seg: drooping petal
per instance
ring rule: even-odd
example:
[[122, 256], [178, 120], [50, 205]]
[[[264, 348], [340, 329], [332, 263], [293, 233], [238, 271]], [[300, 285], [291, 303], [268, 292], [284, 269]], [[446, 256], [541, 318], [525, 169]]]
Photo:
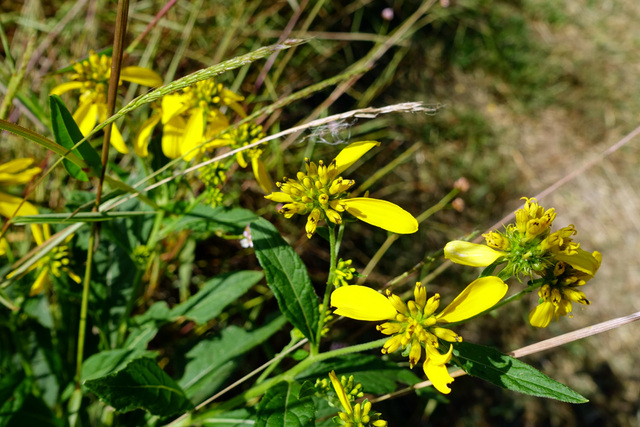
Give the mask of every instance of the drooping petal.
[[477, 279], [467, 286], [437, 317], [439, 323], [451, 323], [464, 320], [474, 316], [490, 308], [498, 302], [506, 294], [508, 287], [501, 279], [495, 276], [489, 276]]
[[27, 169], [33, 162], [34, 159], [30, 158], [21, 158], [19, 159], [15, 159], [0, 165], [0, 185], [4, 186], [25, 184], [32, 180], [34, 176], [38, 174], [42, 171], [40, 167], [35, 167]]
[[[119, 152], [126, 155], [129, 151], [120, 132], [115, 123], [111, 123], [111, 129], [110, 142], [113, 147]], [[98, 112], [98, 116], [101, 122], [104, 122], [108, 117], [108, 112], [106, 104], [97, 104]]]
[[363, 198], [344, 199], [343, 202], [347, 211], [352, 215], [365, 222], [392, 232], [400, 234], [408, 234], [416, 232], [418, 228], [417, 220], [408, 212], [402, 208], [390, 202], [383, 200], [363, 197]]
[[30, 296], [34, 296], [39, 294], [43, 291], [46, 284], [48, 282], [49, 268], [45, 267], [39, 272], [30, 290]]
[[31, 230], [35, 241], [38, 246], [43, 244], [44, 243], [46, 239], [43, 232], [42, 226], [38, 224], [35, 224], [31, 226]]
[[142, 124], [135, 138], [134, 143], [134, 150], [137, 155], [141, 157], [148, 157], [148, 150], [149, 140], [154, 128], [159, 122], [161, 118], [161, 114], [154, 114]]
[[289, 194], [281, 192], [276, 192], [267, 195], [264, 197], [274, 202], [279, 203], [292, 203], [294, 202], [293, 198]]
[[393, 306], [386, 297], [371, 288], [357, 285], [343, 286], [335, 290], [331, 295], [331, 306], [336, 307], [335, 314], [358, 320], [371, 321], [379, 321], [393, 319], [397, 312]]
[[79, 89], [83, 87], [84, 83], [79, 81], [69, 81], [71, 82], [66, 82], [56, 86], [51, 90], [50, 94], [53, 95], [59, 95], [66, 92], [70, 90]]
[[557, 253], [555, 256], [557, 260], [562, 261], [570, 265], [575, 269], [589, 275], [594, 276], [599, 268], [601, 261], [601, 256], [599, 252], [592, 254], [582, 249], [578, 248], [576, 254], [572, 255], [568, 255], [561, 252]]
[[260, 158], [256, 156], [252, 158], [252, 167], [255, 179], [265, 193], [269, 193], [272, 191], [273, 185], [270, 177], [266, 169], [266, 167]]
[[338, 379], [333, 369], [329, 374], [330, 379], [337, 396], [339, 400], [345, 411], [351, 414], [353, 410], [350, 402], [342, 385]]
[[20, 208], [18, 212], [15, 212], [22, 201], [22, 198], [17, 197], [4, 193], [0, 192], [0, 215], [8, 218], [12, 218], [14, 216], [35, 215], [39, 214], [37, 210], [31, 203], [25, 201]]
[[444, 249], [445, 258], [459, 264], [477, 267], [488, 266], [505, 254], [501, 251], [497, 251], [487, 246], [464, 241], [455, 240], [447, 243]]
[[381, 144], [380, 142], [374, 141], [361, 141], [350, 144], [341, 151], [334, 159], [336, 168], [335, 175], [338, 175], [352, 165], [371, 149]]
[[195, 157], [200, 151], [196, 149], [203, 141], [205, 121], [204, 123], [204, 111], [200, 108], [193, 109], [193, 111], [186, 125], [183, 143], [181, 146], [181, 155], [184, 155], [184, 160], [189, 161]]
[[155, 72], [149, 69], [143, 67], [135, 66], [129, 66], [125, 67], [121, 70], [120, 79], [139, 84], [146, 86], [154, 87], [161, 86], [163, 82], [162, 78]]
[[98, 110], [98, 105], [91, 102], [81, 103], [76, 111], [73, 115], [73, 117], [77, 124], [81, 132], [84, 136], [88, 135], [94, 128], [97, 122]]
[[427, 358], [423, 365], [423, 369], [427, 377], [438, 391], [444, 394], [448, 394], [452, 391], [448, 385], [454, 381], [454, 380], [449, 373], [445, 363], [450, 360], [453, 347], [451, 346], [446, 354], [440, 356], [439, 352], [436, 356], [437, 350], [431, 349], [428, 345], [427, 350]]
[[530, 324], [535, 327], [542, 328], [547, 327], [550, 323], [554, 316], [555, 312], [555, 307], [553, 303], [549, 301], [545, 301], [537, 306], [530, 312], [529, 317]]
[[162, 148], [164, 155], [171, 159], [175, 159], [181, 156], [181, 149], [180, 147], [183, 142], [186, 124], [181, 116], [177, 116], [165, 123], [163, 127]]

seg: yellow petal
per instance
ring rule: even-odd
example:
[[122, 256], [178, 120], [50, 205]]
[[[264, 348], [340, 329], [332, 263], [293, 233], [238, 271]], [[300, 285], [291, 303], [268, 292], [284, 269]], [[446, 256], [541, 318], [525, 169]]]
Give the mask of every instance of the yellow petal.
[[32, 180], [34, 176], [38, 174], [42, 171], [40, 167], [26, 168], [33, 163], [33, 158], [22, 158], [18, 159], [15, 159], [0, 165], [0, 185], [4, 186], [25, 184]]
[[184, 160], [189, 161], [195, 157], [200, 152], [196, 148], [203, 142], [204, 130], [204, 111], [200, 108], [195, 108], [186, 125], [184, 137], [181, 147], [181, 155], [184, 155]]
[[79, 105], [79, 107], [73, 115], [73, 117], [77, 124], [83, 136], [87, 135], [93, 130], [95, 126], [97, 121], [98, 110], [98, 105], [94, 103], [85, 103]]
[[27, 168], [33, 163], [34, 159], [32, 158], [20, 158], [18, 159], [14, 159], [0, 165], [0, 174], [14, 174]]
[[336, 307], [335, 314], [358, 320], [373, 321], [379, 321], [393, 319], [397, 312], [389, 300], [384, 296], [378, 292], [365, 286], [352, 285], [338, 288], [331, 295], [331, 306]]
[[[129, 151], [125, 143], [121, 134], [115, 124], [112, 124], [111, 130], [110, 141], [111, 145], [119, 152], [126, 155]], [[98, 116], [101, 122], [104, 122], [108, 117], [107, 104], [97, 104], [98, 112]]]
[[49, 268], [45, 266], [39, 273], [30, 290], [30, 296], [36, 295], [42, 292], [44, 288], [48, 281]]
[[282, 192], [276, 192], [267, 195], [264, 197], [274, 202], [279, 203], [292, 203], [294, 202], [293, 198], [289, 194]]
[[408, 212], [400, 207], [388, 201], [370, 198], [351, 198], [342, 201], [346, 209], [350, 214], [363, 221], [370, 224], [398, 234], [408, 234], [416, 232], [418, 228], [417, 220]]
[[43, 231], [41, 226], [37, 224], [35, 224], [31, 226], [31, 230], [35, 241], [38, 246], [42, 245], [45, 241], [46, 240], [44, 236]]
[[548, 326], [553, 318], [555, 313], [555, 307], [553, 303], [549, 301], [545, 301], [547, 302], [543, 302], [537, 306], [530, 312], [529, 317], [530, 324], [535, 327], [543, 328]]
[[180, 116], [176, 116], [166, 123], [165, 123], [163, 127], [162, 148], [163, 152], [168, 158], [173, 159], [180, 157], [180, 147], [182, 143], [185, 130], [186, 124]]
[[134, 143], [134, 150], [137, 155], [141, 157], [148, 157], [148, 150], [149, 140], [153, 130], [159, 122], [161, 118], [161, 114], [154, 114], [142, 124], [135, 138]]
[[171, 94], [163, 97], [161, 102], [162, 108], [162, 124], [168, 123], [171, 119], [187, 110], [188, 108], [187, 100], [188, 98], [184, 95], [175, 94]]
[[37, 215], [38, 213], [37, 209], [30, 203], [25, 201], [20, 208], [18, 212], [16, 211], [22, 202], [23, 199], [18, 197], [12, 196], [8, 194], [0, 192], [0, 215], [9, 218], [16, 216], [31, 215]]
[[329, 374], [330, 379], [337, 396], [339, 399], [341, 404], [347, 413], [351, 414], [353, 410], [350, 402], [342, 385], [338, 379], [333, 369]]
[[241, 152], [236, 153], [236, 160], [240, 167], [245, 168], [248, 166], [248, 165], [245, 158], [244, 159], [244, 155], [243, 151], [239, 151]]
[[129, 66], [122, 69], [120, 74], [120, 78], [127, 81], [147, 86], [154, 87], [161, 86], [163, 82], [162, 78], [155, 72], [149, 69], [143, 67], [135, 66]]
[[376, 141], [361, 141], [350, 144], [346, 147], [338, 154], [334, 160], [336, 164], [336, 176], [338, 175], [352, 165], [371, 149], [381, 144]]
[[451, 359], [451, 355], [453, 347], [451, 345], [447, 354], [436, 356], [427, 346], [427, 358], [423, 365], [423, 369], [427, 377], [438, 391], [444, 394], [448, 394], [451, 390], [448, 385], [455, 380], [450, 375], [446, 366], [443, 362], [443, 358], [447, 361]]
[[51, 90], [50, 94], [53, 95], [59, 95], [66, 92], [70, 90], [79, 89], [83, 88], [83, 83], [79, 81], [73, 81], [64, 83], [61, 84], [56, 86]]
[[506, 294], [508, 287], [501, 279], [495, 276], [490, 276], [477, 279], [467, 286], [437, 317], [439, 323], [449, 323], [458, 322], [474, 316], [492, 307]]
[[556, 254], [556, 259], [564, 262], [570, 265], [575, 269], [590, 275], [594, 276], [600, 267], [601, 257], [598, 252], [592, 254], [582, 249], [578, 248], [576, 254], [572, 255], [567, 255], [561, 252]]
[[456, 240], [447, 243], [444, 249], [445, 258], [459, 264], [477, 267], [486, 266], [490, 265], [503, 255], [504, 257], [504, 252], [497, 251], [485, 245], [477, 244], [469, 242]]
[[273, 185], [270, 177], [268, 173], [264, 164], [259, 157], [252, 157], [252, 167], [255, 179], [265, 193], [269, 193], [272, 191]]

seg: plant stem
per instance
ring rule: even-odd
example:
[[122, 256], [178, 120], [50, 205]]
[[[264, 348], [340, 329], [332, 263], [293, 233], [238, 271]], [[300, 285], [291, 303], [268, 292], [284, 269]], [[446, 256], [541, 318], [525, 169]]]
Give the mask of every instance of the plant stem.
[[[323, 329], [325, 322], [325, 313], [328, 307], [331, 291], [333, 284], [337, 262], [338, 245], [335, 233], [335, 226], [329, 224], [330, 261], [329, 273], [321, 307], [321, 311], [317, 329], [315, 343], [312, 343], [310, 347], [310, 352], [312, 356], [318, 354]], [[340, 233], [340, 238], [342, 235], [342, 230]]]

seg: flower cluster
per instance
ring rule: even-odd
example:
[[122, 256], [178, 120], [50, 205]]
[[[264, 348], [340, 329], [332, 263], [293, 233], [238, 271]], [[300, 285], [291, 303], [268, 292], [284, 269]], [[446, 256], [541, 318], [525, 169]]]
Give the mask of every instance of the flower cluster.
[[345, 260], [340, 259], [338, 262], [334, 271], [334, 276], [333, 285], [337, 288], [341, 286], [345, 286], [349, 285], [349, 281], [353, 279], [356, 269], [351, 267], [352, 261], [351, 259]]
[[450, 329], [446, 328], [447, 324], [460, 322], [475, 316], [494, 306], [506, 294], [507, 286], [499, 277], [491, 276], [478, 279], [470, 284], [445, 308], [439, 313], [435, 315], [440, 303], [440, 297], [438, 293], [427, 299], [426, 289], [418, 281], [414, 289], [414, 299], [405, 303], [397, 296], [388, 291], [386, 297], [370, 288], [356, 285], [340, 287], [331, 294], [331, 305], [336, 307], [335, 314], [358, 320], [371, 321], [387, 321], [376, 328], [389, 337], [383, 346], [382, 353], [386, 354], [401, 349], [408, 353], [411, 369], [419, 362], [424, 351], [425, 357], [423, 369], [427, 377], [438, 391], [445, 394], [451, 391], [448, 385], [454, 380], [449, 374], [446, 365], [452, 358], [452, 343], [462, 341], [462, 337]]
[[228, 106], [242, 117], [246, 114], [238, 102], [245, 98], [227, 89], [220, 83], [216, 83], [214, 79], [210, 79], [198, 82], [176, 93], [167, 95], [162, 98], [160, 106], [156, 106], [154, 114], [143, 123], [135, 139], [136, 153], [144, 158], [148, 154], [147, 147], [154, 127], [161, 122], [163, 126], [162, 145], [163, 152], [168, 158], [173, 159], [183, 156], [187, 162], [203, 151], [216, 145], [207, 144], [199, 150], [195, 149], [205, 142], [212, 139], [229, 126], [229, 121], [220, 108]]
[[[57, 95], [76, 89], [81, 90], [78, 107], [73, 116], [83, 135], [90, 133], [94, 128], [98, 121], [103, 122], [108, 118], [107, 93], [111, 71], [111, 57], [104, 55], [99, 55], [92, 51], [87, 59], [74, 64], [72, 68], [74, 72], [71, 76], [71, 81], [54, 87], [50, 94]], [[162, 86], [162, 78], [152, 70], [137, 66], [128, 66], [121, 69], [119, 85], [126, 81], [152, 87]], [[129, 152], [122, 136], [116, 126], [112, 126], [112, 130], [110, 142], [116, 150], [123, 154]]]
[[380, 418], [380, 414], [371, 410], [372, 404], [366, 399], [360, 403], [354, 403], [355, 399], [363, 396], [361, 384], [354, 384], [353, 375], [348, 378], [343, 376], [339, 381], [334, 371], [330, 371], [329, 376], [330, 380], [343, 411], [339, 412], [337, 417], [333, 419], [334, 424], [347, 427], [386, 427], [388, 422]]
[[375, 141], [362, 141], [348, 145], [327, 165], [321, 160], [317, 164], [305, 158], [306, 173], [301, 171], [297, 173], [296, 180], [286, 178], [275, 184], [281, 191], [267, 195], [266, 198], [285, 205], [278, 211], [289, 219], [295, 214], [308, 215], [305, 229], [309, 239], [316, 232], [319, 221], [323, 220], [333, 224], [342, 224], [342, 213], [347, 212], [360, 220], [395, 233], [404, 234], [414, 233], [418, 228], [418, 223], [412, 215], [397, 205], [386, 201], [366, 197], [350, 198], [348, 191], [356, 182], [342, 178], [340, 174], [353, 164], [372, 148], [380, 144]]
[[535, 199], [523, 198], [525, 203], [522, 209], [515, 212], [516, 223], [507, 225], [504, 232], [492, 231], [483, 235], [487, 245], [478, 244], [462, 241], [451, 241], [444, 247], [445, 258], [459, 264], [478, 267], [496, 266], [500, 264], [505, 264], [499, 274], [504, 279], [514, 276], [520, 280], [522, 275], [532, 277], [536, 275], [543, 278], [531, 281], [530, 285], [538, 284], [541, 288], [539, 293], [540, 305], [530, 313], [530, 322], [533, 326], [546, 327], [553, 318], [566, 315], [571, 312], [571, 302], [589, 304], [583, 292], [575, 290], [595, 275], [600, 266], [601, 256], [599, 252], [590, 253], [580, 248], [580, 244], [573, 241], [573, 237], [577, 232], [573, 224], [551, 233], [551, 227], [556, 215], [555, 209], [546, 209], [539, 205]]

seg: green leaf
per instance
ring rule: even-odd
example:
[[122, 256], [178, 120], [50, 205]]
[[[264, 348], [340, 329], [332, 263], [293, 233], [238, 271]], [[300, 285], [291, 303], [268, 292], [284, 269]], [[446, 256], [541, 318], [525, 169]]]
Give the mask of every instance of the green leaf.
[[236, 300], [263, 277], [263, 273], [256, 271], [238, 271], [218, 276], [206, 282], [200, 290], [186, 301], [174, 307], [170, 314], [175, 317], [182, 316], [189, 318], [199, 324], [203, 324], [219, 315], [224, 309], [229, 304]]
[[115, 373], [99, 378], [85, 381], [84, 385], [108, 405], [113, 406], [118, 412], [127, 412], [140, 408], [144, 409], [154, 415], [166, 417], [183, 413], [193, 408], [193, 404], [188, 400], [184, 392], [157, 364], [153, 359], [145, 358], [139, 358], [128, 363], [125, 368]]
[[[50, 102], [52, 129], [57, 143], [68, 150], [84, 138], [71, 114], [67, 109], [60, 97], [56, 95], [50, 95]], [[101, 170], [101, 161], [100, 157], [87, 140], [85, 141], [72, 152], [85, 161], [94, 174], [99, 175]], [[84, 181], [88, 181], [88, 177], [86, 173], [75, 164], [64, 158], [63, 163], [65, 168], [72, 177]]]
[[208, 397], [219, 387], [211, 382], [221, 376], [220, 372], [224, 370], [226, 363], [245, 353], [265, 341], [272, 335], [280, 330], [286, 323], [286, 319], [281, 316], [261, 328], [249, 332], [237, 326], [230, 326], [223, 330], [219, 337], [201, 341], [192, 348], [186, 355], [191, 361], [186, 365], [185, 372], [179, 383], [185, 390], [187, 394], [193, 401], [198, 402]]
[[201, 425], [205, 427], [246, 427], [254, 425], [255, 413], [251, 408], [244, 408], [226, 412], [220, 412], [220, 409], [216, 408], [213, 410], [202, 412], [197, 415], [192, 417], [192, 421], [193, 425]]
[[454, 344], [454, 349], [453, 353], [458, 362], [460, 367], [470, 375], [478, 377], [504, 388], [533, 396], [550, 398], [569, 403], [585, 403], [589, 400], [566, 386], [550, 378], [531, 366], [512, 357], [505, 355], [494, 349], [470, 343], [463, 342]]
[[156, 356], [155, 352], [137, 348], [132, 349], [124, 348], [119, 349], [108, 350], [94, 354], [85, 360], [82, 367], [81, 380], [85, 381], [103, 377], [114, 372], [120, 371], [126, 367], [128, 363], [135, 359], [143, 357], [152, 358]]
[[315, 407], [312, 399], [309, 397], [300, 398], [301, 384], [294, 382], [282, 382], [269, 389], [260, 401], [255, 427], [292, 427], [315, 426]]
[[265, 271], [267, 282], [274, 293], [281, 311], [287, 318], [311, 343], [315, 343], [317, 327], [319, 319], [319, 309], [318, 298], [313, 288], [305, 266], [293, 249], [285, 242], [273, 225], [265, 219], [261, 218], [251, 224], [251, 234], [255, 252], [259, 262]]
[[120, 218], [128, 218], [138, 216], [151, 215], [155, 215], [155, 212], [145, 211], [135, 211], [133, 212], [90, 212], [68, 213], [54, 213], [34, 215], [16, 217], [12, 222], [17, 225], [32, 224], [56, 223], [97, 222], [107, 221]]
[[177, 231], [187, 229], [198, 232], [219, 232], [234, 234], [238, 235], [242, 234], [247, 224], [259, 218], [253, 212], [246, 209], [238, 208], [229, 209], [222, 206], [214, 207], [201, 205], [197, 205], [189, 212], [180, 214], [180, 219], [167, 227], [163, 232], [163, 237]]
[[0, 381], [0, 412], [0, 426], [5, 426], [14, 414], [18, 412], [22, 406], [26, 397], [30, 392], [32, 385], [31, 380], [27, 379], [22, 371], [18, 371], [7, 375], [3, 375]]

